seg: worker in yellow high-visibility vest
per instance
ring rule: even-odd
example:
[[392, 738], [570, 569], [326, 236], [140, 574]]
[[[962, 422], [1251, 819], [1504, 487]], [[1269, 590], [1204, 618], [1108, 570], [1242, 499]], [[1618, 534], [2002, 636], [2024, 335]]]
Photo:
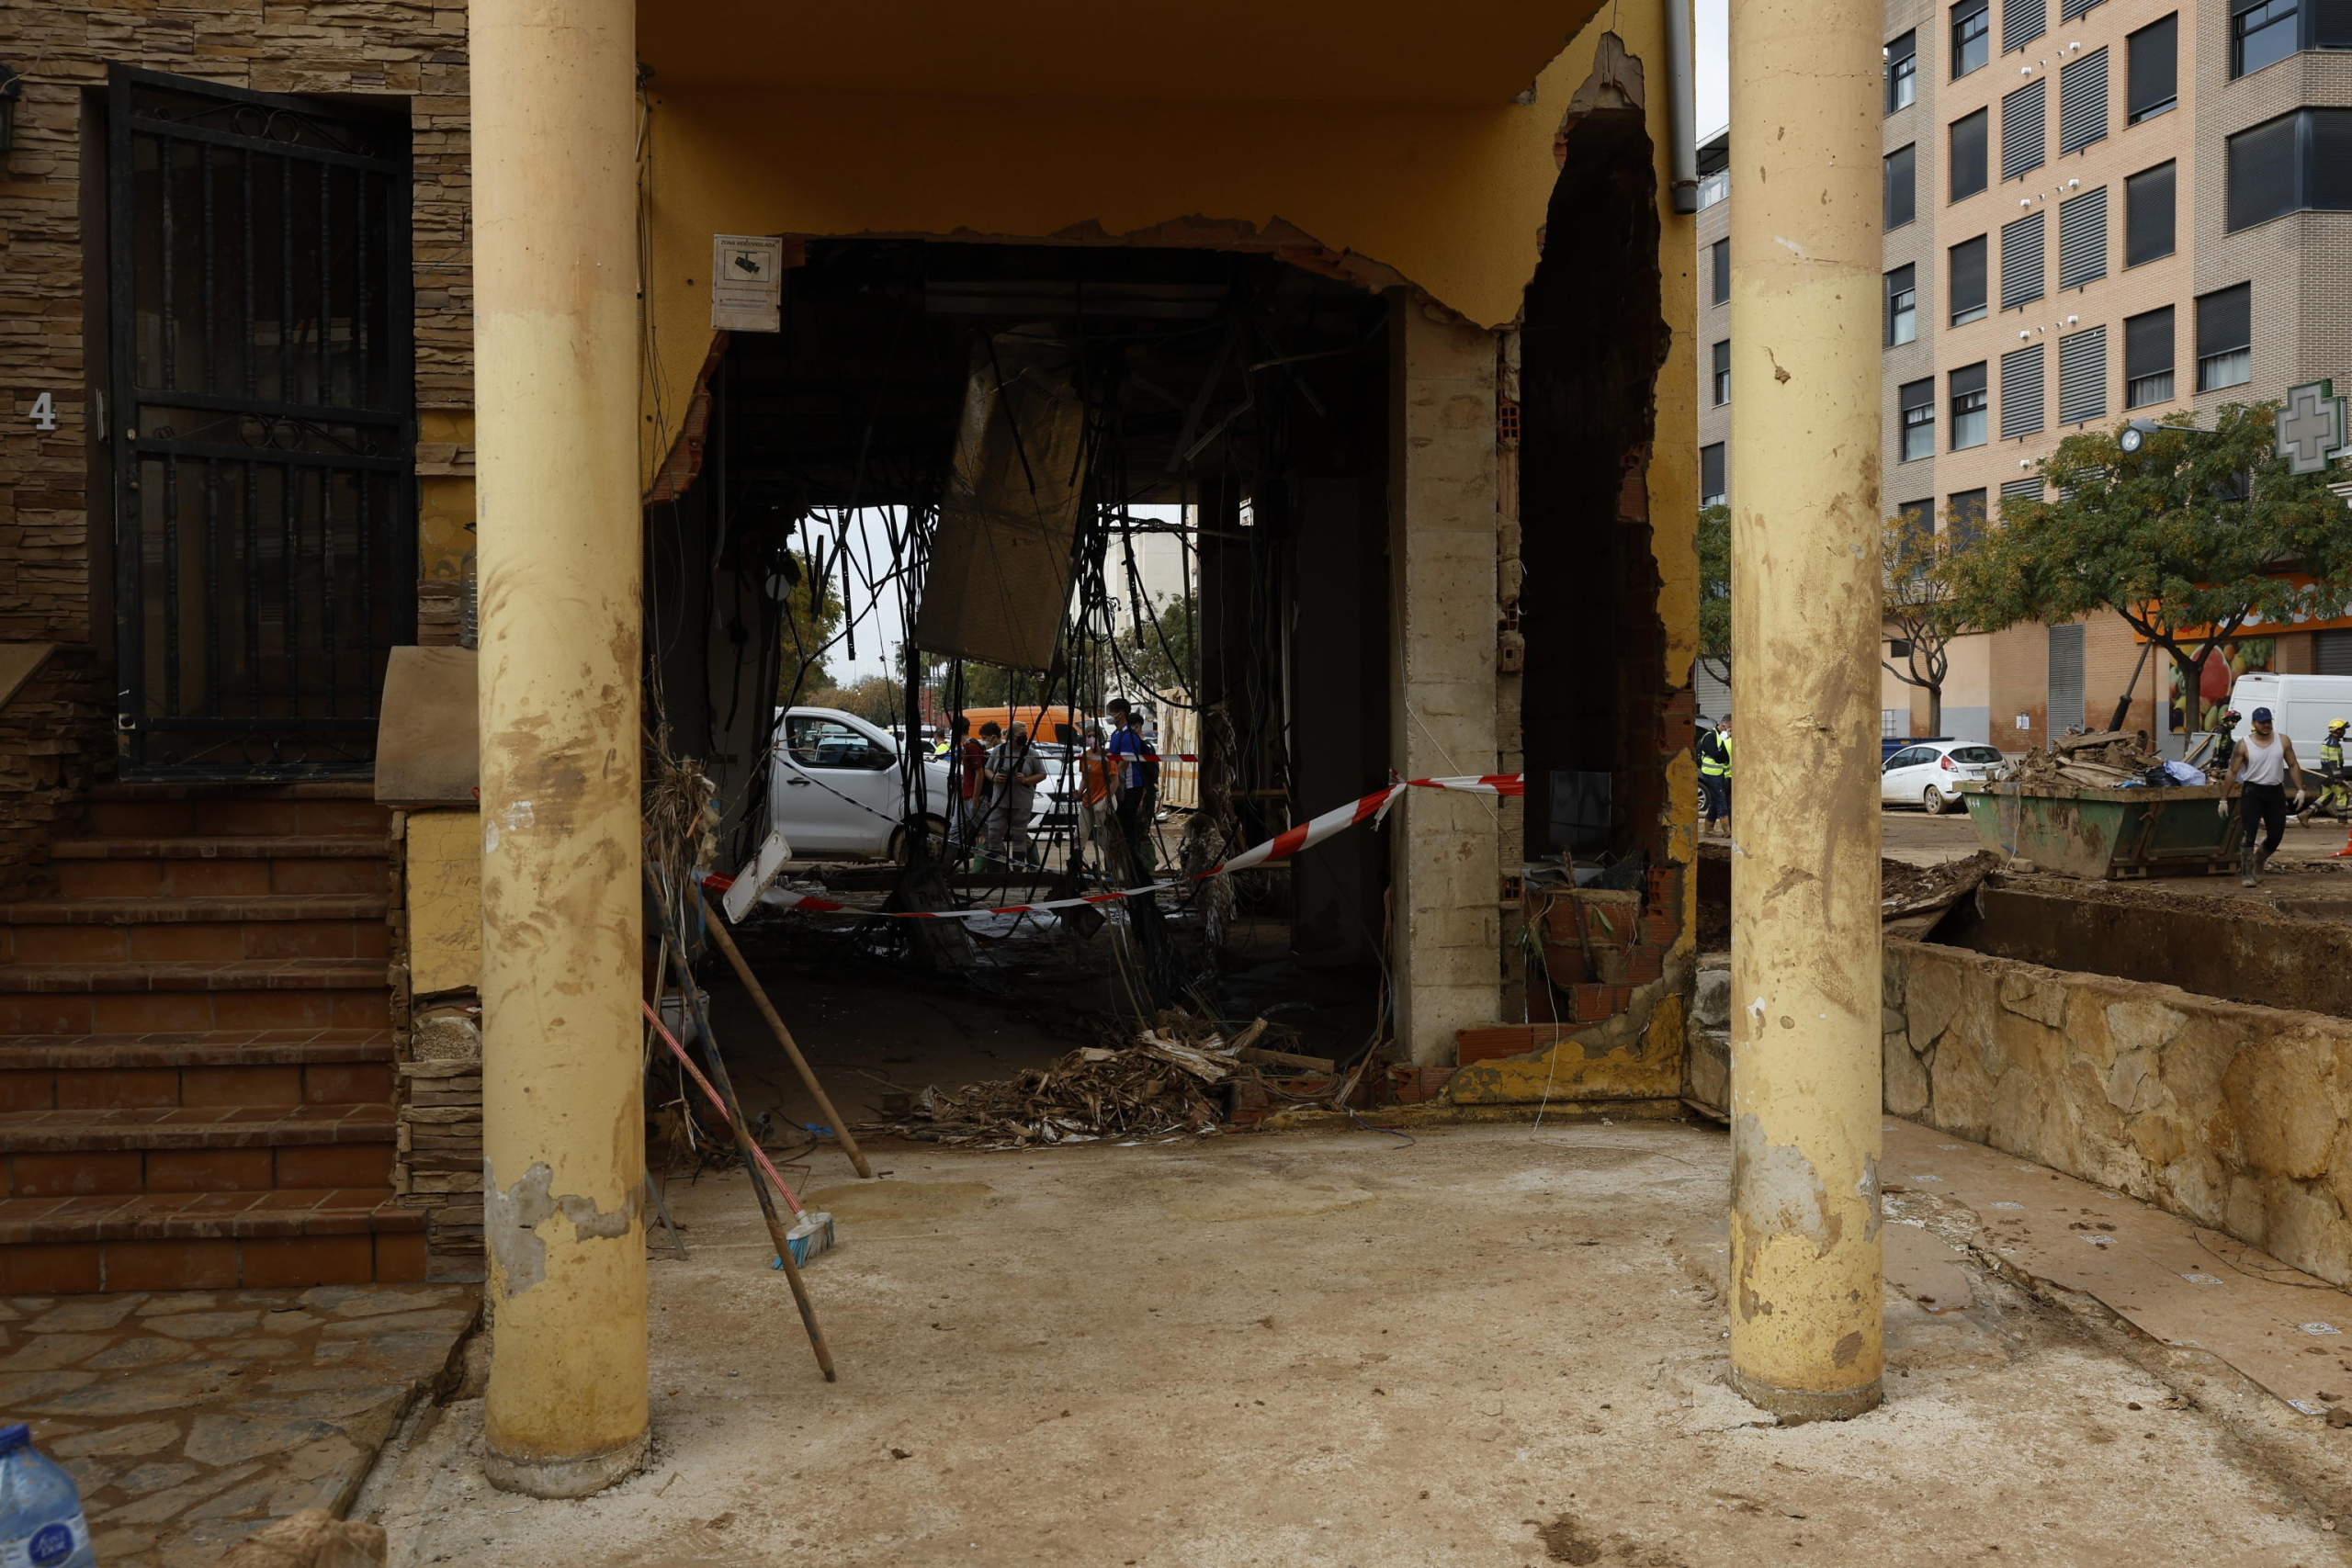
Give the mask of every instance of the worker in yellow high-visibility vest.
[[1702, 830], [1707, 835], [1729, 837], [1730, 829], [1733, 750], [1731, 717], [1727, 713], [1718, 721], [1714, 728], [1701, 735], [1698, 742], [1699, 775], [1705, 804], [1706, 818]]

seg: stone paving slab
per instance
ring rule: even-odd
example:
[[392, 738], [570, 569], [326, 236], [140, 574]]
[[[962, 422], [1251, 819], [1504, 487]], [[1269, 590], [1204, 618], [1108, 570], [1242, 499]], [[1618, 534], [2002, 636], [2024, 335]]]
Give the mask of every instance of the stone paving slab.
[[31, 1422], [35, 1444], [68, 1469], [80, 1485], [98, 1561], [111, 1568], [208, 1568], [238, 1539], [306, 1506], [346, 1507], [378, 1451], [413, 1404], [441, 1377], [478, 1311], [478, 1292], [469, 1286], [421, 1284], [9, 1298], [0, 1301], [0, 1420]]

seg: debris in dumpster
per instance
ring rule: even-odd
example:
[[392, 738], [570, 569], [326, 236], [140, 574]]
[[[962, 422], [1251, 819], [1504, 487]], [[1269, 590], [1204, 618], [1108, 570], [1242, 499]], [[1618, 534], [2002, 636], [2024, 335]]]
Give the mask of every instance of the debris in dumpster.
[[2145, 781], [2149, 768], [2159, 761], [2143, 731], [2109, 731], [2056, 738], [2047, 750], [2031, 750], [2010, 767], [2008, 778], [2020, 783], [2043, 785], [2066, 784], [2109, 789]]

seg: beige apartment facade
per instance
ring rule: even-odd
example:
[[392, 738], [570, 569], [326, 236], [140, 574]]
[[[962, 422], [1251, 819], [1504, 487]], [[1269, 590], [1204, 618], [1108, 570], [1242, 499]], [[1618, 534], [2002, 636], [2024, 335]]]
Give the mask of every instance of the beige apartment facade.
[[[1891, 0], [1885, 11], [1883, 502], [1890, 514], [1915, 509], [1960, 535], [1997, 516], [2004, 495], [2041, 494], [2035, 466], [2069, 433], [2186, 411], [2207, 422], [2224, 405], [2278, 397], [2298, 382], [2352, 375], [2352, 180], [2331, 175], [2352, 157], [2352, 30], [2306, 2], [2229, 0]], [[2196, 714], [2170, 712], [2170, 673], [2117, 616], [2100, 615], [2066, 626], [2022, 626], [1951, 643], [1938, 732], [2021, 752], [2077, 724], [2099, 728], [2116, 716], [2154, 734], [2195, 726]], [[2256, 630], [2233, 662], [2289, 671], [2352, 671], [2352, 621]], [[1888, 737], [1930, 734], [1927, 692], [1883, 673], [1881, 726]], [[1700, 446], [1724, 438], [1728, 410], [1713, 405], [1702, 351]], [[1703, 265], [1731, 221], [1725, 204], [1702, 210], [1698, 245]], [[1702, 277], [1702, 336], [1726, 339], [1729, 328]], [[1731, 470], [1729, 446], [1702, 471]]]

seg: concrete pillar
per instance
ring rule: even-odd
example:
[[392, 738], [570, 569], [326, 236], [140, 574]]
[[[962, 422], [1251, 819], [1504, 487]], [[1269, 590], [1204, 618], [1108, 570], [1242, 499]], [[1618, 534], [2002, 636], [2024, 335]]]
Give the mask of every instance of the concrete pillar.
[[639, 539], [635, 222], [633, 0], [474, 0], [471, 10], [480, 535], [485, 1217], [495, 1350], [487, 1393], [485, 1472], [495, 1485], [542, 1496], [583, 1496], [633, 1472], [643, 1459], [648, 1422], [640, 1082]]
[[[1497, 336], [1398, 290], [1390, 294], [1390, 742], [1395, 768], [1406, 777], [1492, 773], [1497, 760]], [[1501, 991], [1498, 802], [1490, 795], [1410, 790], [1391, 817], [1393, 868], [1389, 948], [1396, 1013], [1396, 1038], [1416, 1064], [1453, 1063], [1457, 1030], [1498, 1020]]]
[[1745, 454], [1733, 516], [1735, 768], [1732, 1271], [1731, 1335], [1735, 1387], [1786, 1421], [1850, 1417], [1880, 1403], [1882, 1360], [1882, 1271], [1878, 1179], [1882, 1103], [1876, 639], [1880, 629], [1880, 6], [1877, 0], [1733, 0], [1732, 421], [1734, 448]]

